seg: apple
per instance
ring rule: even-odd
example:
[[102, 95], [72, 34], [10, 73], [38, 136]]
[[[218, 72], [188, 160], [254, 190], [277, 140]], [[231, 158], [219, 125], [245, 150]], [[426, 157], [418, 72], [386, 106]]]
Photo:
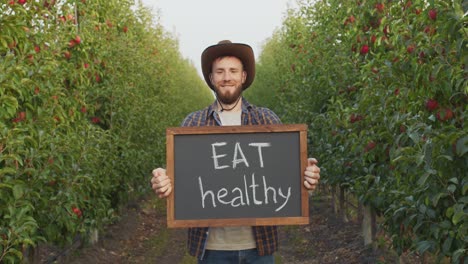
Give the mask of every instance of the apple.
[[66, 59], [70, 59], [71, 57], [71, 53], [69, 51], [65, 51], [63, 54]]
[[446, 108], [437, 112], [436, 116], [438, 120], [443, 121], [447, 121], [453, 118], [453, 114], [452, 110]]
[[384, 3], [376, 3], [375, 5], [375, 9], [376, 8], [378, 12], [383, 12], [385, 7]]
[[426, 102], [426, 109], [430, 111], [431, 111], [435, 110], [438, 106], [438, 102], [434, 99], [428, 99]]
[[361, 54], [364, 55], [368, 53], [369, 51], [369, 46], [367, 45], [363, 45], [360, 51]]
[[376, 147], [377, 144], [373, 141], [369, 141], [365, 147], [364, 149], [366, 153], [367, 152], [368, 152]]
[[428, 15], [431, 20], [436, 20], [437, 18], [437, 11], [436, 9], [432, 9], [428, 11]]

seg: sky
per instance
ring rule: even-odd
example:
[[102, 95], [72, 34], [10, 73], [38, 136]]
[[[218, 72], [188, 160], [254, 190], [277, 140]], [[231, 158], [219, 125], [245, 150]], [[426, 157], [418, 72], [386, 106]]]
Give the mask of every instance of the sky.
[[261, 51], [262, 44], [272, 35], [275, 30], [280, 28], [287, 13], [288, 7], [295, 7], [295, 0], [184, 0], [142, 0], [144, 5], [151, 8], [155, 14], [160, 14], [160, 21], [164, 28], [175, 35], [179, 42], [180, 51], [184, 57], [191, 60], [201, 76], [201, 65], [200, 58], [201, 54], [206, 47], [215, 44], [221, 40], [229, 39], [233, 42], [239, 42], [248, 44], [252, 47], [257, 58]]

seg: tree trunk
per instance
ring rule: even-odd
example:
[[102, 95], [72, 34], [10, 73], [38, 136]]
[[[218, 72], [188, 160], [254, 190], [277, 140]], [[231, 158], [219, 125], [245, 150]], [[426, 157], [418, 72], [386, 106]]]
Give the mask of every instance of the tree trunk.
[[345, 188], [341, 187], [340, 188], [339, 206], [340, 215], [342, 219], [345, 223], [349, 221], [347, 217], [347, 208], [346, 199]]
[[363, 220], [363, 207], [362, 203], [358, 201], [357, 216], [358, 219], [357, 220], [358, 222], [362, 222]]
[[336, 199], [336, 187], [334, 184], [331, 188], [332, 203], [333, 209], [335, 214], [338, 214], [338, 209]]
[[25, 264], [34, 264], [39, 263], [39, 256], [38, 251], [39, 253], [38, 247], [40, 246], [36, 245], [36, 247], [29, 246], [24, 248], [22, 251], [23, 257], [22, 263]]

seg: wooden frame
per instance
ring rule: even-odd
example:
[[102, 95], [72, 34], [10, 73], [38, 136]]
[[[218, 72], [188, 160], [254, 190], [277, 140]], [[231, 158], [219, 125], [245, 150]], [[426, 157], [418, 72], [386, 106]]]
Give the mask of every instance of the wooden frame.
[[[166, 129], [166, 141], [167, 174], [173, 184], [173, 191], [167, 199], [167, 224], [169, 228], [203, 227], [210, 226], [245, 226], [268, 225], [290, 225], [309, 224], [309, 210], [308, 191], [303, 184], [303, 173], [307, 165], [307, 126], [304, 124], [292, 124], [290, 125], [262, 125], [240, 126], [215, 126], [193, 127], [175, 127]], [[175, 154], [174, 147], [176, 135], [192, 135], [215, 134], [267, 133], [280, 133], [282, 132], [295, 132], [299, 133], [300, 167], [301, 174], [297, 179], [300, 183], [300, 207], [301, 215], [288, 217], [246, 218], [201, 219], [185, 220], [181, 220], [175, 219], [175, 194], [177, 191], [177, 186], [175, 186]]]

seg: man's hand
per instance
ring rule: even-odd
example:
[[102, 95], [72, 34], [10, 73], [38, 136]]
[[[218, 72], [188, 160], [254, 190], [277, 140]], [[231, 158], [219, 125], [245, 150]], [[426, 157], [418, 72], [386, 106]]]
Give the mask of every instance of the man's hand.
[[320, 176], [320, 169], [316, 164], [319, 162], [314, 158], [309, 158], [308, 160], [308, 164], [304, 173], [304, 186], [309, 190], [315, 190], [319, 182]]
[[166, 174], [166, 170], [162, 168], [157, 168], [152, 171], [153, 176], [151, 180], [151, 184], [152, 188], [159, 197], [160, 198], [164, 198], [168, 196], [169, 196], [172, 191], [172, 186], [171, 181], [167, 175]]

